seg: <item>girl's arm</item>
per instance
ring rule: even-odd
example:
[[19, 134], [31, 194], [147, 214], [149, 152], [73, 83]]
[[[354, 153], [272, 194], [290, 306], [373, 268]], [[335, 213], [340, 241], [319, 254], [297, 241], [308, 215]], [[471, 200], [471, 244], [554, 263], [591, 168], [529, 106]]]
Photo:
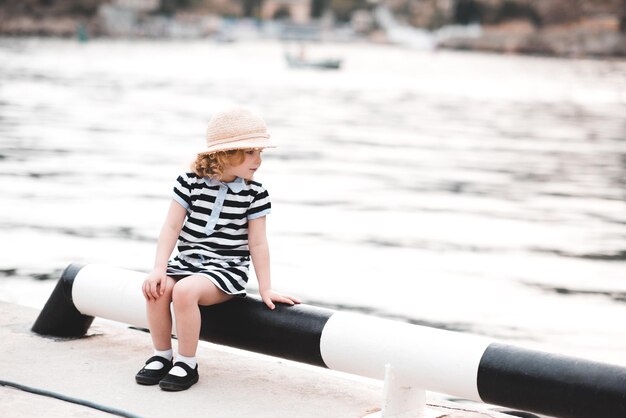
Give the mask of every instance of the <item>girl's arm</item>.
[[165, 288], [167, 263], [176, 243], [184, 222], [186, 215], [186, 209], [172, 199], [167, 215], [160, 232], [157, 244], [155, 259], [153, 270], [144, 281], [143, 288], [144, 297], [148, 300], [155, 300], [159, 297], [164, 294]]
[[275, 308], [274, 302], [279, 302], [289, 304], [300, 303], [300, 300], [294, 297], [279, 294], [271, 289], [269, 247], [266, 234], [266, 216], [250, 220], [248, 226], [248, 230], [249, 248], [259, 285], [259, 292], [264, 303], [271, 309]]

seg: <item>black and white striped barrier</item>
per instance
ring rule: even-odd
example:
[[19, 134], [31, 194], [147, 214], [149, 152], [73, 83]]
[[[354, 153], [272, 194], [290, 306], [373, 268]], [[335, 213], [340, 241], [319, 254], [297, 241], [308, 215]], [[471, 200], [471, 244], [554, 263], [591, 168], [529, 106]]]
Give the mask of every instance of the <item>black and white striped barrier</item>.
[[[385, 379], [388, 417], [408, 408], [419, 410], [424, 404], [418, 399], [420, 391], [412, 391], [407, 388], [420, 388], [478, 401], [559, 417], [626, 418], [626, 368], [502, 344], [486, 338], [321, 308], [303, 304], [294, 306], [280, 305], [272, 312], [256, 297], [249, 296], [215, 306], [201, 307], [202, 322], [201, 339], [207, 341], [377, 379]], [[146, 328], [145, 302], [140, 288], [146, 274], [103, 265], [89, 264], [84, 266], [73, 264], [68, 266], [32, 328], [35, 333], [65, 337], [79, 337], [85, 334], [95, 316]]]

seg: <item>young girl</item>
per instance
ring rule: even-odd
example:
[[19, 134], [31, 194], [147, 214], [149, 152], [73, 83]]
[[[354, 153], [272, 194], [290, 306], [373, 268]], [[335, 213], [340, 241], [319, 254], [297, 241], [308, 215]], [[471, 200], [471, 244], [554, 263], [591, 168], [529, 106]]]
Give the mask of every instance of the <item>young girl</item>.
[[[274, 301], [288, 304], [301, 303], [297, 298], [280, 294], [271, 290], [269, 256], [265, 220], [271, 206], [268, 194], [261, 184], [251, 179], [260, 166], [262, 149], [272, 147], [265, 123], [261, 118], [244, 108], [234, 108], [215, 114], [209, 123], [207, 134], [207, 150], [199, 154], [192, 166], [193, 171], [179, 176], [173, 191], [173, 198], [158, 240], [154, 268], [143, 283], [143, 293], [147, 303], [147, 317], [154, 348], [154, 354], [136, 376], [137, 383], [147, 385], [159, 384], [162, 389], [171, 391], [186, 390], [198, 381], [198, 369], [195, 355], [199, 338], [201, 317], [198, 305], [211, 305], [226, 302], [232, 298], [245, 296], [249, 264], [252, 257], [262, 299], [270, 309], [275, 309]], [[174, 363], [171, 341], [172, 321], [169, 302], [173, 302], [178, 342], [178, 354]], [[178, 255], [168, 261], [178, 240]]]

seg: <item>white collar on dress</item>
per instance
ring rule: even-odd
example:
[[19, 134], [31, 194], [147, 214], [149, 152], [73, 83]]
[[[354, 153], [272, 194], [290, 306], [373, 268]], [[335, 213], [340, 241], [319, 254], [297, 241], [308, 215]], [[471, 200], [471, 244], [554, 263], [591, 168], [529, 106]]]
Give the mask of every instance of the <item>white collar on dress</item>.
[[241, 192], [244, 188], [246, 184], [244, 179], [240, 177], [237, 178], [231, 182], [226, 183], [209, 177], [205, 177], [205, 181], [209, 186], [224, 185], [228, 187], [232, 192], [237, 193]]

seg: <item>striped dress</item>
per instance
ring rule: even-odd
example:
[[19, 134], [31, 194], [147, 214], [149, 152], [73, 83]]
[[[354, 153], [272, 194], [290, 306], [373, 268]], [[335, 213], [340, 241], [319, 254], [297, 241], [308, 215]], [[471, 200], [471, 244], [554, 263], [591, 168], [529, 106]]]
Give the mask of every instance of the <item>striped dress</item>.
[[187, 210], [187, 216], [178, 239], [178, 254], [169, 261], [167, 275], [177, 280], [193, 274], [201, 275], [208, 278], [225, 293], [238, 296], [245, 296], [250, 262], [250, 256], [248, 244], [248, 221], [267, 215], [271, 209], [271, 203], [267, 192], [260, 183], [239, 178], [229, 184], [205, 177], [200, 177], [193, 173], [185, 173], [177, 178], [173, 191], [173, 199]]

